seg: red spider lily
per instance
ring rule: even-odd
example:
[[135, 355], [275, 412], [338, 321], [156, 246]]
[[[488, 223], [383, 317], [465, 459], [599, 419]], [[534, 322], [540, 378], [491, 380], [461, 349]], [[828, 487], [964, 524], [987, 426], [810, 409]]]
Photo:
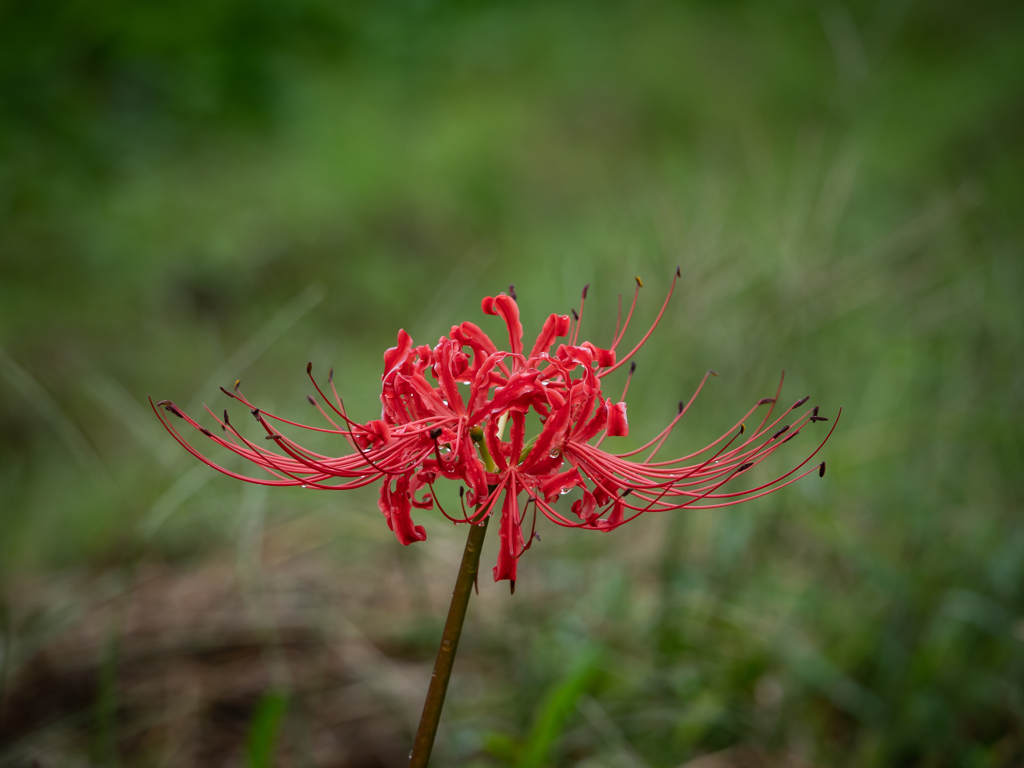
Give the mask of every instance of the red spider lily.
[[[167, 400], [153, 405], [164, 426], [191, 454], [225, 474], [263, 485], [297, 485], [319, 489], [352, 489], [382, 480], [379, 507], [402, 544], [426, 539], [425, 530], [412, 522], [411, 508], [430, 509], [435, 505], [452, 522], [479, 523], [492, 514], [501, 501], [500, 548], [493, 579], [515, 582], [518, 559], [535, 541], [537, 511], [560, 526], [610, 531], [646, 512], [727, 506], [769, 494], [815, 471], [824, 474], [824, 462], [803, 470], [832, 432], [801, 463], [771, 481], [740, 490], [725, 487], [762, 462], [811, 423], [824, 420], [817, 407], [795, 414], [809, 399], [804, 398], [772, 420], [779, 394], [759, 401], [728, 432], [696, 452], [670, 460], [654, 460], [712, 372], [707, 373], [695, 393], [663, 430], [637, 449], [616, 455], [600, 448], [606, 437], [628, 435], [625, 398], [636, 363], [632, 364], [619, 402], [604, 396], [600, 380], [628, 362], [644, 344], [666, 311], [679, 271], [651, 328], [627, 354], [617, 358], [617, 348], [628, 328], [642, 283], [637, 278], [637, 288], [624, 323], [620, 313], [611, 344], [606, 349], [578, 339], [587, 288], [575, 316], [549, 315], [529, 354], [524, 354], [523, 333], [514, 291], [482, 300], [483, 313], [502, 317], [508, 331], [509, 349], [502, 352], [479, 327], [467, 321], [455, 327], [433, 347], [415, 345], [403, 329], [396, 345], [384, 354], [381, 418], [364, 424], [351, 421], [329, 375], [332, 398], [327, 397], [306, 368], [321, 399], [309, 398], [331, 427], [308, 427], [256, 408], [237, 390], [224, 392], [249, 408], [276, 447], [249, 441], [229, 422], [208, 411], [222, 428], [220, 436], [202, 426]], [[222, 447], [258, 465], [269, 477], [242, 476], [210, 460], [188, 443], [157, 407], [180, 417]], [[339, 458], [324, 456], [305, 449], [274, 427], [278, 423], [343, 436], [355, 451]], [[471, 510], [454, 516], [441, 508], [432, 487], [438, 475], [466, 483]], [[554, 508], [558, 497], [579, 488], [570, 517]], [[541, 422], [538, 434], [526, 441], [527, 418], [532, 411]], [[747, 431], [745, 421], [761, 406], [769, 406], [755, 429]], [[531, 535], [523, 536], [524, 519], [532, 503]], [[510, 426], [508, 441], [502, 439], [506, 424]]]

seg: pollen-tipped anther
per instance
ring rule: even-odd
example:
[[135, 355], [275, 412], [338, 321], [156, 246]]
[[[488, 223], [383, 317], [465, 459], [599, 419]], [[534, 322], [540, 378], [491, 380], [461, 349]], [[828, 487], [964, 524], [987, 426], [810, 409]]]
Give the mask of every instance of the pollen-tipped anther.
[[714, 370], [709, 368], [708, 373], [712, 376], [717, 378], [719, 374]]
[[636, 282], [638, 287], [643, 287], [642, 279], [638, 276], [636, 276], [635, 279]]
[[307, 366], [307, 374], [311, 374], [312, 367], [312, 363], [308, 361]]
[[745, 432], [745, 423], [741, 423], [740, 428], [740, 434], [744, 434]]
[[237, 392], [239, 388], [240, 384], [240, 379], [236, 379], [233, 389]]

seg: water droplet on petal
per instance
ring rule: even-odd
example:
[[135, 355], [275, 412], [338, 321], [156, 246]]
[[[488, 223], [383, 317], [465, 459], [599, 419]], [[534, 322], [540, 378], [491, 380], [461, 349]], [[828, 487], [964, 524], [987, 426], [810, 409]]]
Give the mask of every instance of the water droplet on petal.
[[569, 493], [572, 489], [567, 487], [566, 488], [562, 488], [560, 492], [562, 494], [560, 495], [565, 495]]
[[560, 455], [557, 449], [552, 449], [549, 454], [550, 459], [551, 458], [556, 458]]

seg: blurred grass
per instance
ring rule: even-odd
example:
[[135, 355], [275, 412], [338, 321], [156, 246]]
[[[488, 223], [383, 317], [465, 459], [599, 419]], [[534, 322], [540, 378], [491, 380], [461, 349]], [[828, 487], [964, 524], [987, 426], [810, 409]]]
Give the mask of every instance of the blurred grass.
[[[895, 3], [380, 4], [273, 3], [12, 2], [0, 6], [0, 567], [4, 598], [3, 680], [47, 641], [15, 586], [64, 573], [118, 572], [156, 561], [180, 568], [230, 552], [252, 514], [241, 487], [194, 464], [148, 414], [145, 395], [222, 407], [217, 387], [241, 377], [248, 397], [305, 420], [305, 362], [334, 370], [352, 411], [373, 417], [381, 354], [401, 327], [428, 343], [463, 318], [481, 322], [478, 299], [515, 282], [529, 333], [549, 311], [566, 311], [591, 282], [586, 325], [596, 344], [611, 337], [616, 294], [645, 278], [639, 322], [649, 321], [677, 263], [685, 276], [664, 323], [638, 360], [629, 411], [636, 439], [660, 428], [708, 367], [720, 371], [671, 448], [680, 449], [718, 432], [787, 370], [787, 393], [844, 409], [844, 423], [827, 448], [828, 475], [743, 508], [641, 520], [607, 538], [544, 529], [513, 600], [487, 586], [465, 640], [438, 759], [452, 765], [494, 764], [481, 748], [486, 733], [521, 743], [534, 729], [554, 728], [551, 764], [676, 766], [697, 755], [741, 745], [781, 764], [1001, 766], [1024, 760], [1024, 626], [1021, 404], [1024, 28], [1017, 4]], [[395, 553], [370, 491], [339, 497], [283, 491], [266, 499], [273, 524], [302, 526], [342, 573], [373, 579], [399, 565], [406, 584], [446, 590], [458, 534], [427, 513], [428, 543]], [[572, 712], [545, 716], [532, 692], [552, 689], [588, 642], [604, 647], [602, 683]], [[401, 612], [366, 629], [388, 653], [429, 659], [436, 636], [420, 614]], [[10, 755], [29, 737], [0, 727]], [[417, 609], [439, 621], [442, 601]], [[281, 728], [302, 720], [298, 703]]]

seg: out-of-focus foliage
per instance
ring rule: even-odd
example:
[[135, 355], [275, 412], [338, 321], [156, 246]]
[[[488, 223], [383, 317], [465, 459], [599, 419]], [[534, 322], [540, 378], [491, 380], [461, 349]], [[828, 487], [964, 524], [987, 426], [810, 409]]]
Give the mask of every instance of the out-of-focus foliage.
[[218, 388], [240, 377], [250, 399], [307, 421], [305, 363], [334, 372], [354, 414], [373, 418], [381, 355], [401, 326], [426, 344], [464, 318], [483, 324], [478, 299], [515, 283], [529, 334], [550, 311], [567, 311], [590, 282], [585, 334], [600, 345], [612, 335], [616, 294], [645, 279], [638, 324], [649, 321], [677, 263], [685, 278], [630, 387], [630, 445], [659, 430], [709, 367], [720, 372], [666, 450], [682, 451], [723, 430], [787, 370], [787, 398], [811, 393], [831, 417], [844, 405], [844, 421], [827, 448], [828, 474], [743, 508], [639, 520], [609, 536], [550, 530], [525, 558], [514, 598], [482, 583], [463, 640], [436, 759], [443, 765], [677, 766], [711, 751], [717, 764], [1008, 766], [1024, 761], [1024, 444], [1016, 427], [1024, 404], [1024, 141], [1024, 10], [1014, 2], [973, 7], [950, 2], [519, 3], [151, 2], [9, 2], [0, 8], [0, 760], [191, 765], [278, 759], [281, 764], [400, 765], [425, 685], [463, 532], [421, 512], [429, 541], [397, 552], [370, 492], [345, 495], [253, 491], [195, 464], [159, 427], [144, 397], [223, 408]]

